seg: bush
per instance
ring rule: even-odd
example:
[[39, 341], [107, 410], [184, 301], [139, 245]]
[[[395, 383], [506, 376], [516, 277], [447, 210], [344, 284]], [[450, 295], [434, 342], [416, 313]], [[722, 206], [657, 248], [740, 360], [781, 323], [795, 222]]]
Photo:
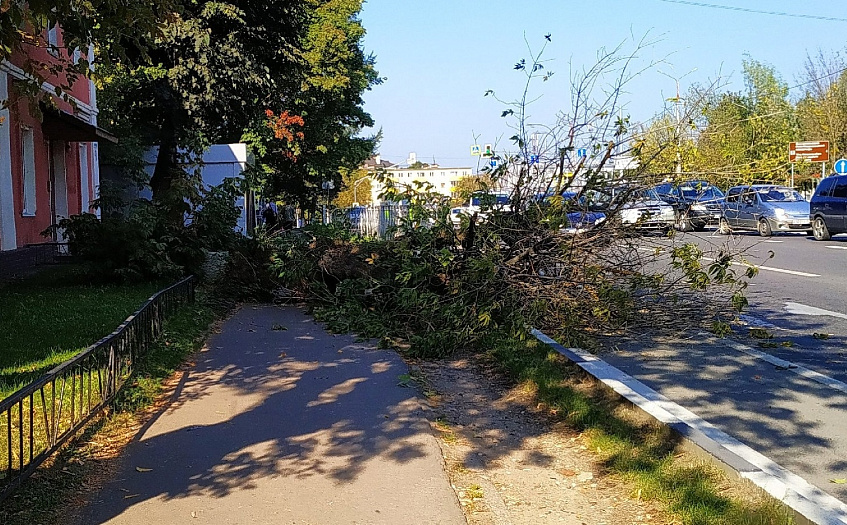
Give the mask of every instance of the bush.
[[240, 211], [234, 206], [234, 187], [225, 185], [211, 190], [205, 195], [188, 223], [173, 219], [170, 207], [161, 206], [145, 199], [137, 199], [125, 205], [112, 196], [108, 197], [109, 207], [104, 209], [100, 220], [93, 214], [85, 213], [61, 220], [58, 224], [47, 230], [45, 234], [58, 231], [68, 243], [71, 254], [86, 266], [92, 276], [107, 280], [136, 280], [170, 278], [186, 274], [200, 274], [208, 251], [224, 251], [235, 247], [239, 236], [233, 231]]

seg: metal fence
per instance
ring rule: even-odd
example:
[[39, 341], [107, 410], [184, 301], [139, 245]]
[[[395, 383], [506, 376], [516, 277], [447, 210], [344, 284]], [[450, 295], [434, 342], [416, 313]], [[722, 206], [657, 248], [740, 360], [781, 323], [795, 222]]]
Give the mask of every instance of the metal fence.
[[50, 456], [112, 401], [132, 372], [136, 360], [161, 333], [164, 320], [175, 311], [180, 304], [194, 301], [194, 277], [188, 277], [155, 294], [111, 334], [0, 402], [0, 502], [10, 494]]
[[67, 256], [67, 244], [51, 242], [24, 246], [15, 250], [5, 251], [0, 251], [0, 281], [9, 280], [30, 275], [45, 265], [53, 264]]
[[398, 225], [401, 218], [407, 215], [409, 209], [408, 205], [388, 204], [372, 206], [333, 210], [331, 214], [332, 223], [345, 225], [353, 232], [366, 237], [386, 238], [392, 228]]

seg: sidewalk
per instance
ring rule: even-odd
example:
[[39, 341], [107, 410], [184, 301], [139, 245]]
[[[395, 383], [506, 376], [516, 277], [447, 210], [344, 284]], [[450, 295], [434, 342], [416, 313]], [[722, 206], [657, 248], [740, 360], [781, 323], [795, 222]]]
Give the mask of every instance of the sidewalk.
[[164, 412], [144, 427], [125, 452], [118, 471], [77, 518], [78, 524], [278, 524], [417, 523], [460, 524], [466, 522], [444, 471], [441, 452], [430, 430], [414, 390], [402, 386], [397, 378], [409, 370], [395, 353], [376, 349], [349, 336], [332, 336], [297, 307], [245, 306], [210, 339], [207, 350], [197, 356], [197, 364], [182, 377], [172, 402]]

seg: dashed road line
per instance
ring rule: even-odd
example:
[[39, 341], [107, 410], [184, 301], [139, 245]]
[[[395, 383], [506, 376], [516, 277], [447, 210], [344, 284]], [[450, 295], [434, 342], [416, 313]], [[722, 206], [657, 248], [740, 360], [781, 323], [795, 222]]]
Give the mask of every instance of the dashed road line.
[[798, 315], [819, 316], [828, 316], [843, 319], [847, 319], [847, 314], [831, 311], [794, 302], [785, 302], [785, 310], [789, 313]]
[[[755, 349], [744, 344], [730, 339], [723, 339], [721, 343], [740, 352], [761, 360], [785, 370], [792, 372], [800, 376], [846, 394], [847, 394], [847, 383], [835, 379], [792, 362]], [[705, 332], [700, 333], [704, 336], [709, 336], [713, 335]]]
[[832, 249], [847, 250], [847, 246], [835, 246], [829, 245], [824, 248]]
[[673, 428], [722, 463], [734, 469], [742, 477], [748, 479], [778, 500], [785, 503], [799, 514], [815, 524], [847, 524], [847, 505], [755, 450], [634, 378], [592, 354], [577, 348], [566, 348], [536, 329], [532, 329], [534, 336], [649, 414], [661, 422]]
[[[732, 262], [733, 266], [754, 267], [759, 270], [772, 271], [772, 272], [788, 274], [797, 276], [813, 278], [818, 278], [822, 275], [817, 274], [785, 269], [763, 266], [751, 265], [753, 264], [738, 262]], [[709, 261], [715, 261], [715, 259], [705, 257], [702, 259]]]

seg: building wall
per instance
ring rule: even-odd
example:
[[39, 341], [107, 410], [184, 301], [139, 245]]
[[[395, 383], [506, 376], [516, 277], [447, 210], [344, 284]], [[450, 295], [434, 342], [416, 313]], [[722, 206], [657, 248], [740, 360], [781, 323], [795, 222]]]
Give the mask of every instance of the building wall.
[[[398, 168], [390, 168], [385, 171], [386, 175], [398, 185], [404, 185], [413, 186], [415, 182], [424, 182], [433, 185], [431, 190], [447, 197], [451, 197], [460, 179], [472, 175], [472, 168], [453, 168], [430, 167], [421, 169]], [[372, 202], [379, 203], [378, 195], [385, 189], [380, 183], [372, 182]]]
[[[29, 100], [13, 100], [8, 109], [0, 110], [0, 204], [0, 250], [10, 250], [30, 244], [47, 242], [52, 239], [40, 233], [61, 218], [89, 211], [88, 205], [97, 195], [97, 151], [93, 144], [45, 140], [40, 119], [32, 114]], [[86, 122], [96, 124], [96, 110], [93, 84], [81, 78], [68, 92], [76, 101], [77, 108], [64, 100], [53, 98], [59, 109], [79, 117]], [[23, 126], [33, 131], [35, 174], [35, 214], [24, 214], [23, 146], [22, 137]], [[14, 83], [22, 80], [24, 74], [20, 67], [25, 58], [18, 53], [12, 56], [9, 61], [0, 63], [0, 102], [15, 96]], [[28, 49], [34, 59], [55, 63], [58, 59], [44, 49], [33, 47]], [[41, 88], [52, 94], [54, 86], [63, 84], [65, 78], [52, 76]], [[56, 167], [55, 177], [51, 178], [51, 165]], [[90, 49], [85, 51], [91, 59], [92, 53]], [[59, 45], [61, 46], [61, 31], [59, 31]]]

